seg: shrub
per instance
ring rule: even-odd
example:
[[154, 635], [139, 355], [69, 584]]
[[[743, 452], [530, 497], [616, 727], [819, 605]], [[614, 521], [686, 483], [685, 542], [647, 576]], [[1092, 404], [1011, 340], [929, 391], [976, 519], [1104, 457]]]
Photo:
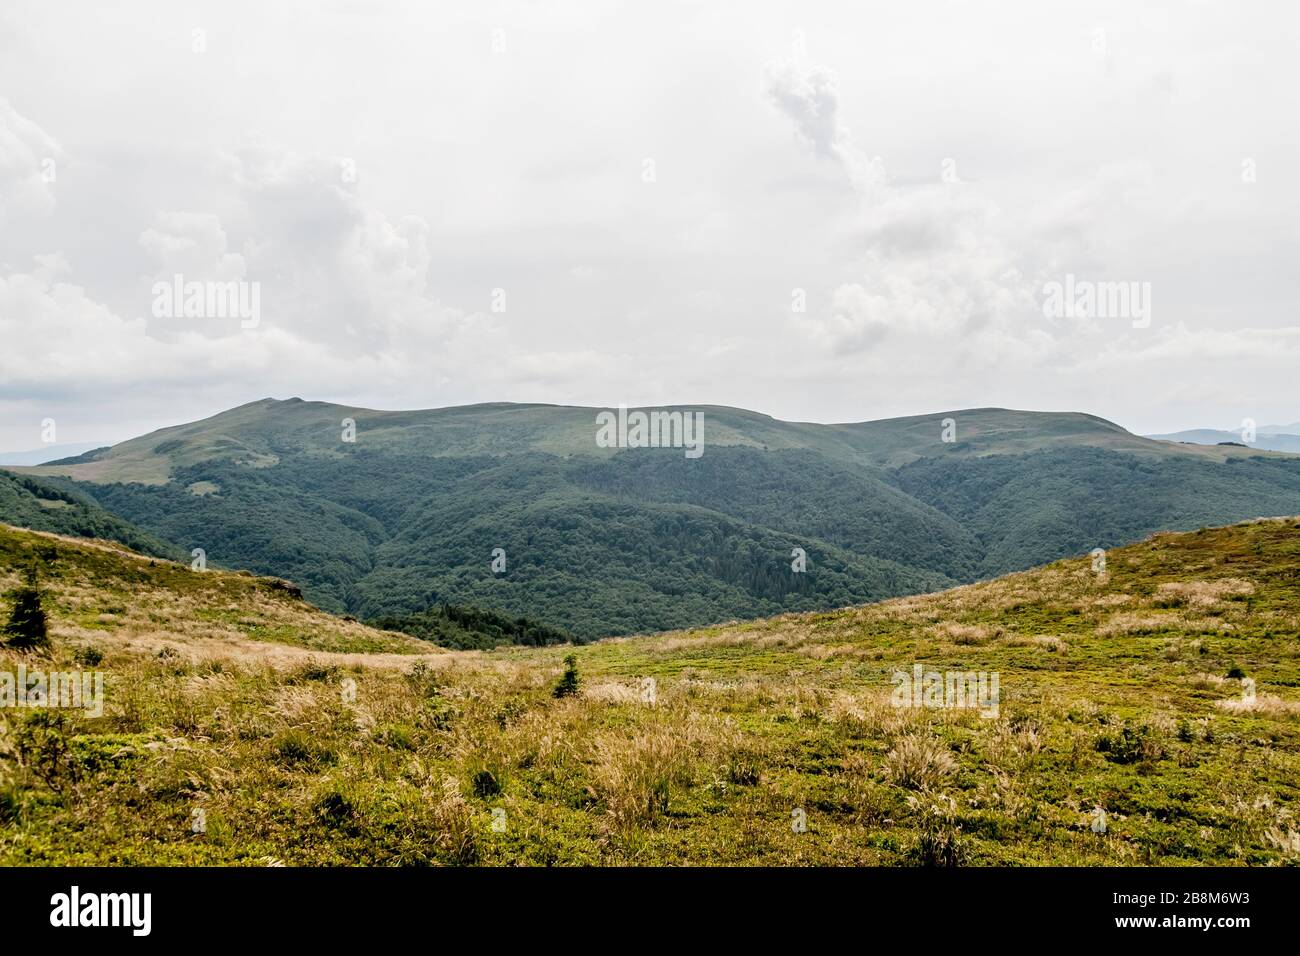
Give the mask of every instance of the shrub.
[[581, 681], [577, 667], [577, 660], [575, 655], [571, 654], [564, 658], [566, 668], [560, 680], [554, 689], [553, 694], [554, 698], [562, 698], [576, 695], [580, 688]]
[[297, 585], [285, 580], [276, 578], [267, 579], [263, 582], [268, 591], [272, 593], [285, 595], [294, 600], [303, 600], [303, 594], [301, 590]]
[[71, 740], [73, 733], [71, 723], [63, 713], [51, 710], [39, 710], [32, 713], [19, 727], [15, 736], [16, 750], [19, 765], [26, 768], [56, 793], [62, 794], [68, 785], [76, 785], [80, 776], [80, 769], [72, 751]]
[[727, 778], [730, 783], [739, 786], [757, 786], [761, 779], [760, 755], [752, 751], [736, 751], [727, 767]]
[[964, 865], [968, 855], [966, 847], [960, 838], [961, 825], [955, 823], [952, 807], [937, 805], [921, 808], [918, 824], [919, 837], [912, 853], [917, 862], [924, 867], [935, 867], [952, 868]]
[[516, 723], [527, 713], [527, 706], [525, 702], [515, 697], [504, 702], [494, 715], [494, 719], [499, 729], [504, 730]]
[[1134, 725], [1125, 723], [1116, 734], [1106, 734], [1098, 737], [1095, 748], [1111, 762], [1122, 764], [1159, 760], [1165, 756], [1164, 749], [1154, 736], [1150, 727], [1143, 725]]
[[0, 783], [0, 825], [20, 824], [26, 816], [31, 802], [31, 792], [15, 782], [13, 783]]
[[93, 668], [101, 664], [104, 658], [103, 652], [97, 648], [92, 646], [86, 646], [76, 650], [74, 654], [74, 661], [79, 665], [83, 667]]
[[472, 786], [475, 796], [481, 799], [490, 798], [502, 793], [502, 786], [493, 772], [485, 768], [476, 772], [472, 780]]
[[414, 751], [416, 747], [414, 731], [406, 725], [393, 723], [385, 725], [374, 733], [373, 738], [377, 744], [396, 750]]
[[293, 770], [315, 770], [336, 762], [337, 756], [332, 750], [318, 743], [306, 733], [298, 730], [290, 730], [278, 735], [272, 746], [273, 759], [281, 766]]
[[333, 680], [339, 672], [338, 666], [321, 662], [310, 656], [306, 661], [296, 667], [286, 675], [285, 683], [290, 686], [298, 685], [311, 682], [324, 682]]
[[337, 789], [331, 788], [322, 794], [313, 805], [313, 811], [322, 824], [332, 829], [351, 829], [356, 815], [356, 809], [352, 802], [342, 793]]
[[10, 617], [3, 631], [5, 645], [16, 650], [41, 650], [48, 647], [47, 618], [43, 607], [36, 566], [32, 563], [27, 570], [25, 583], [9, 592], [7, 596], [14, 602]]

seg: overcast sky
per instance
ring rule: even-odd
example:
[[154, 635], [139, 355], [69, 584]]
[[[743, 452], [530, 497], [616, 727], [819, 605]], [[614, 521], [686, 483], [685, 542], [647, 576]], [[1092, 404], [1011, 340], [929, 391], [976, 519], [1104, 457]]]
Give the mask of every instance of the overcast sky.
[[[807, 3], [670, 3], [70, 2], [7, 0], [0, 9], [0, 449], [39, 447], [42, 419], [56, 420], [58, 442], [113, 441], [270, 395], [397, 409], [502, 400], [587, 404], [726, 403], [796, 420], [851, 421], [975, 406], [1091, 411], [1140, 432], [1300, 420], [1299, 124], [1300, 16], [1296, 3]], [[261, 303], [256, 329], [228, 317], [157, 316], [154, 283], [180, 273], [187, 281], [256, 283]], [[1075, 279], [1150, 283], [1150, 325], [1119, 317], [1044, 315], [1044, 286]]]

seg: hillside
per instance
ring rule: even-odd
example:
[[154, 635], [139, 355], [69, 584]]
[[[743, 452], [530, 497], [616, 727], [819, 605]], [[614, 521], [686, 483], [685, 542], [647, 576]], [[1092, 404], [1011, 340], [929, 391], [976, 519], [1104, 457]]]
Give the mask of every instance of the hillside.
[[[693, 626], [797, 610], [819, 610], [948, 587], [1171, 529], [1300, 511], [1300, 458], [1236, 448], [1170, 444], [1134, 436], [1113, 423], [1086, 414], [977, 409], [835, 426], [785, 422], [741, 409], [704, 406], [705, 453], [694, 460], [671, 448], [614, 449], [596, 445], [596, 409], [506, 403], [398, 413], [268, 398], [195, 423], [169, 428], [66, 463], [25, 470], [95, 503], [185, 552], [201, 546], [214, 564], [293, 579], [320, 606], [364, 618], [415, 614], [443, 604], [465, 604], [532, 619], [584, 639]], [[804, 574], [791, 570], [797, 547], [807, 556]], [[344, 420], [355, 422], [355, 442], [344, 441]], [[948, 418], [955, 421], [954, 441], [941, 440]], [[491, 566], [496, 548], [505, 553], [505, 570]]]
[[127, 521], [105, 510], [88, 497], [31, 476], [0, 470], [0, 518], [8, 523], [36, 530], [88, 538], [99, 538], [118, 542], [143, 553], [158, 557], [181, 558], [180, 549], [166, 543], [132, 525]]
[[[1080, 556], [988, 582], [860, 607], [567, 648], [513, 648], [452, 654], [319, 613], [268, 582], [236, 574], [198, 573], [110, 548], [0, 528], [0, 584], [11, 585], [34, 550], [50, 549], [47, 591], [55, 645], [50, 660], [0, 651], [0, 669], [97, 667], [106, 674], [105, 714], [0, 708], [0, 864], [640, 864], [1121, 865], [1280, 864], [1300, 862], [1300, 519], [1290, 517], [1154, 538], [1109, 552], [1103, 571]], [[999, 677], [994, 713], [900, 701], [894, 683], [919, 665], [927, 672], [975, 671]], [[554, 697], [566, 653], [576, 656], [580, 693]]]
[[278, 649], [288, 659], [302, 659], [315, 650], [342, 653], [432, 653], [430, 645], [407, 635], [380, 631], [328, 614], [295, 595], [293, 586], [274, 578], [260, 578], [246, 572], [194, 571], [189, 564], [150, 557], [106, 541], [86, 541], [0, 525], [0, 593], [19, 583], [22, 571], [34, 562], [39, 569], [56, 642], [77, 644], [99, 638], [108, 640], [112, 649], [170, 653], [185, 647], [188, 653], [249, 652], [262, 657]]

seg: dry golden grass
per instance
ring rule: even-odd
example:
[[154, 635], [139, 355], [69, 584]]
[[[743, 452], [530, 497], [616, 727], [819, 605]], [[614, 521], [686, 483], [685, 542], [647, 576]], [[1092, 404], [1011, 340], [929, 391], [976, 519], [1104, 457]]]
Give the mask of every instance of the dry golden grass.
[[1255, 593], [1254, 585], [1242, 578], [1222, 578], [1224, 579], [1180, 582], [1166, 582], [1157, 586], [1154, 603], [1159, 607], [1171, 607], [1184, 606], [1194, 610], [1203, 611], [1218, 607], [1230, 599], [1249, 596]]
[[645, 827], [653, 827], [669, 810], [673, 784], [685, 785], [692, 782], [692, 757], [685, 741], [677, 734], [666, 728], [653, 728], [628, 738], [609, 736], [600, 737], [593, 743], [592, 754], [595, 761], [593, 791], [604, 807], [610, 834], [626, 837]]
[[1141, 635], [1172, 631], [1196, 634], [1214, 634], [1232, 631], [1233, 625], [1218, 618], [1208, 617], [1191, 618], [1179, 613], [1124, 613], [1113, 614], [1107, 621], [1096, 629], [1096, 635], [1103, 637], [1122, 635]]
[[1283, 715], [1300, 714], [1300, 702], [1285, 700], [1274, 694], [1256, 693], [1255, 697], [1219, 700], [1215, 702], [1215, 706], [1230, 713], [1253, 713], [1273, 715]]
[[917, 733], [900, 737], [884, 760], [885, 777], [891, 782], [904, 788], [918, 790], [931, 790], [957, 770], [957, 763], [945, 742], [937, 736]]
[[956, 622], [945, 622], [928, 629], [929, 633], [937, 637], [944, 638], [957, 645], [978, 645], [984, 643], [994, 636], [994, 629], [984, 625], [964, 624]]

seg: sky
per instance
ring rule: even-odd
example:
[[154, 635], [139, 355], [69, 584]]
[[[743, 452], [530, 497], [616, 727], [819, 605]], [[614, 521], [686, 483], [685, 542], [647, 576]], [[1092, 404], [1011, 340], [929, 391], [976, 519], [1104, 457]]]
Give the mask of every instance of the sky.
[[[1300, 421], [1299, 361], [1300, 7], [1282, 2], [641, 3], [85, 2], [8, 0], [0, 9], [0, 449], [37, 448], [43, 440], [113, 442], [268, 396], [380, 408], [422, 408], [499, 400], [591, 405], [727, 404], [803, 421], [855, 421], [983, 406], [1092, 412], [1140, 433]], [[185, 288], [237, 288], [247, 309], [167, 302], [177, 275]], [[1077, 297], [1122, 282], [1128, 300]]]

